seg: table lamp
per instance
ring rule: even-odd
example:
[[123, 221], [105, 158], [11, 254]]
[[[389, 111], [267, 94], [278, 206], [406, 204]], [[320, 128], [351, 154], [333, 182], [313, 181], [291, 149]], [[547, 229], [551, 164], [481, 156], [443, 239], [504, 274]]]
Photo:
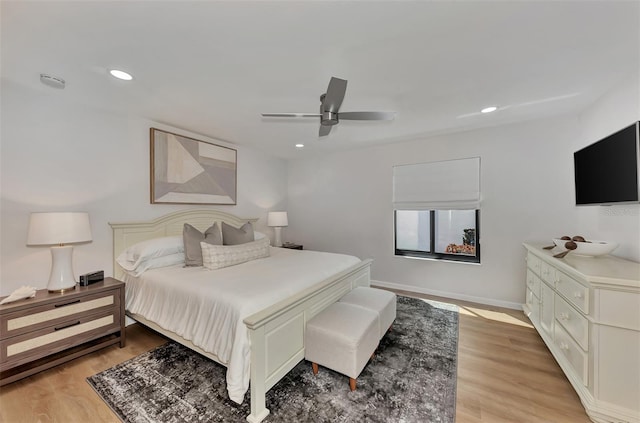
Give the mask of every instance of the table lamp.
[[279, 211], [277, 212], [269, 212], [268, 215], [267, 225], [270, 227], [274, 227], [275, 235], [275, 247], [282, 247], [281, 228], [288, 226], [288, 219], [287, 212], [283, 211]]
[[92, 241], [92, 237], [88, 213], [82, 212], [40, 212], [38, 213], [31, 213], [28, 230], [27, 245], [51, 245], [52, 265], [47, 288], [50, 292], [62, 292], [75, 288], [76, 282], [73, 271], [72, 264], [73, 247], [68, 244]]

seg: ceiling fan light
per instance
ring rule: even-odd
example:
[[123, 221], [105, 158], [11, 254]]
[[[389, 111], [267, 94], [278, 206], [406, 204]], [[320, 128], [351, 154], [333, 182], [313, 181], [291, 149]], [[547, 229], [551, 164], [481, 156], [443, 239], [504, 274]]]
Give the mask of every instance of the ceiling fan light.
[[483, 108], [481, 111], [481, 113], [490, 113], [495, 111], [499, 108], [496, 106], [488, 106], [490, 107]]

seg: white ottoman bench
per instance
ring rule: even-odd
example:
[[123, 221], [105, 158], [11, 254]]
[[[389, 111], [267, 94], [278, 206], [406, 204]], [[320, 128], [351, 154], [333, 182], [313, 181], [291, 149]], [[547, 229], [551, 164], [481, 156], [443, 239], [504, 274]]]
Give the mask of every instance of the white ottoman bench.
[[376, 313], [370, 310], [360, 307], [338, 302], [333, 304], [315, 316], [307, 322], [305, 336], [305, 358], [312, 363], [313, 373], [318, 374], [318, 364], [350, 377], [349, 383], [351, 391], [356, 390], [356, 380], [375, 350], [379, 342], [378, 325], [378, 317]]
[[338, 302], [359, 306], [376, 312], [378, 316], [379, 336], [379, 340], [383, 337], [394, 321], [396, 317], [396, 294], [385, 290], [368, 287], [357, 287], [342, 297]]

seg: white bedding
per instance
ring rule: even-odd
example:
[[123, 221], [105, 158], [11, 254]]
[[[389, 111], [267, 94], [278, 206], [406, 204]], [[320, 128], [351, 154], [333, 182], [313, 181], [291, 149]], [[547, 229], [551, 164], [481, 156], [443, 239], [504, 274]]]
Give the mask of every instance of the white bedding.
[[179, 335], [206, 351], [218, 357], [220, 362], [227, 366], [227, 389], [231, 400], [241, 404], [249, 386], [250, 366], [250, 345], [248, 332], [243, 319], [360, 262], [358, 258], [346, 255], [311, 251], [302, 251], [270, 247], [270, 257], [216, 270], [208, 270], [202, 267], [184, 267], [179, 265], [149, 270], [137, 277], [126, 275], [126, 309], [156, 323], [163, 328]]

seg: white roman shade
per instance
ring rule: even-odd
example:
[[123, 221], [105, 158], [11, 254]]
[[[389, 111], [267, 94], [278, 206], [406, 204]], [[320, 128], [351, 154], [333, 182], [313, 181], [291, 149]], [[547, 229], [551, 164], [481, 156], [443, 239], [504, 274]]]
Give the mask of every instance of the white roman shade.
[[393, 167], [393, 201], [394, 209], [415, 210], [433, 210], [480, 209], [480, 157], [396, 166]]

